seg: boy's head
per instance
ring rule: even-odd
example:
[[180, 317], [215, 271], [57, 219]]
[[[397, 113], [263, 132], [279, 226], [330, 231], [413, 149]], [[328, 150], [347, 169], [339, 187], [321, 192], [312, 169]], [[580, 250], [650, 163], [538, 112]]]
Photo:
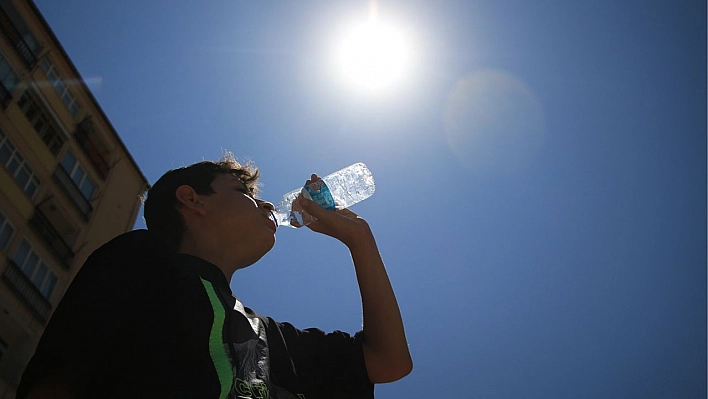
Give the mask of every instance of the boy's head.
[[171, 170], [166, 173], [148, 190], [147, 197], [144, 203], [144, 216], [148, 229], [163, 238], [174, 250], [179, 248], [186, 228], [184, 218], [179, 210], [179, 202], [176, 196], [176, 191], [180, 186], [187, 185], [193, 188], [198, 194], [207, 195], [213, 194], [212, 182], [220, 175], [233, 174], [242, 181], [255, 197], [257, 193], [257, 181], [259, 177], [259, 170], [250, 164], [243, 165], [236, 161], [232, 153], [228, 153], [220, 160], [215, 162], [209, 161], [203, 161], [184, 167]]

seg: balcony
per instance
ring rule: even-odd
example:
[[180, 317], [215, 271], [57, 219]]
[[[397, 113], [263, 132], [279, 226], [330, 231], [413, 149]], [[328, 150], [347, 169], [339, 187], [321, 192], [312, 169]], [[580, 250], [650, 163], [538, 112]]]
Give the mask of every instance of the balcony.
[[85, 121], [79, 124], [78, 123], [75, 133], [75, 137], [82, 150], [102, 179], [105, 180], [108, 174], [110, 168], [108, 163], [95, 143], [92, 139], [91, 136], [95, 134], [91, 125], [90, 122]]
[[53, 174], [54, 179], [68, 196], [73, 204], [76, 208], [87, 221], [90, 217], [93, 211], [92, 207], [88, 200], [84, 197], [80, 190], [69, 175], [60, 164], [56, 169], [54, 175]]
[[48, 300], [46, 299], [12, 260], [7, 260], [7, 266], [2, 276], [2, 280], [22, 303], [42, 323], [46, 323], [52, 311], [52, 307]]
[[0, 32], [6, 37], [13, 49], [22, 60], [27, 68], [30, 69], [36, 64], [37, 58], [35, 53], [23, 38], [21, 33], [13, 23], [7, 13], [0, 7]]
[[29, 224], [38, 235], [39, 235], [52, 251], [65, 269], [68, 269], [71, 265], [74, 259], [74, 253], [71, 248], [66, 242], [60, 234], [54, 227], [47, 217], [37, 208], [29, 222]]

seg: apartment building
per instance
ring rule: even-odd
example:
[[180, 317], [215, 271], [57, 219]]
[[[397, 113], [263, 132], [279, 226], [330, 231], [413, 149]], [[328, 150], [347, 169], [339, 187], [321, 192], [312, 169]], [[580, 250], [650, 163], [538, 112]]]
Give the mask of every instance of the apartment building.
[[54, 309], [84, 261], [92, 251], [116, 235], [132, 229], [140, 207], [139, 198], [149, 186], [147, 181], [66, 53], [35, 5], [31, 0], [0, 0], [0, 398], [14, 398], [18, 382]]

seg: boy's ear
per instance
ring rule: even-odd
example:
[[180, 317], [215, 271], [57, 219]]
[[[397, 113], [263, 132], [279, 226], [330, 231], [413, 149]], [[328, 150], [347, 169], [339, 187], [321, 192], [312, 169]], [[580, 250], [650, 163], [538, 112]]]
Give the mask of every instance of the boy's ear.
[[200, 214], [201, 215], [205, 215], [206, 211], [203, 204], [200, 200], [200, 196], [191, 186], [187, 185], [182, 185], [177, 188], [175, 192], [176, 199], [177, 199], [182, 209]]

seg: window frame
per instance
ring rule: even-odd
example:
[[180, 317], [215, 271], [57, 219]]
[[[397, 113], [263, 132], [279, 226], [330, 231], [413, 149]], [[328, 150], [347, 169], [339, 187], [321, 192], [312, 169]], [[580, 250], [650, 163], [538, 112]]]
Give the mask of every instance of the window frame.
[[[6, 134], [0, 129], [0, 163], [12, 177], [30, 199], [34, 199], [35, 195], [39, 190], [41, 183], [39, 178], [34, 172], [31, 167], [22, 156]], [[23, 171], [26, 176], [26, 181], [22, 182], [19, 176]], [[9, 153], [7, 161], [2, 159], [5, 150]]]
[[[41, 294], [45, 299], [49, 300], [54, 292], [58, 281], [58, 276], [53, 270], [49, 263], [45, 262], [34, 249], [27, 238], [23, 237], [13, 255], [12, 260], [25, 275], [32, 284]], [[40, 271], [45, 273], [39, 282], [36, 281]], [[18, 258], [21, 251], [26, 252], [22, 260]]]
[[[11, 243], [16, 230], [10, 221], [3, 212], [0, 212], [0, 251], [7, 253], [8, 248], [10, 243]], [[3, 244], [3, 240], [4, 232], [8, 230], [10, 231], [7, 236], [7, 240]]]
[[[84, 198], [89, 202], [94, 196], [97, 189], [97, 184], [91, 177], [86, 169], [81, 164], [77, 158], [69, 148], [64, 154], [60, 163], [61, 167], [65, 170], [73, 182], [74, 182]], [[89, 197], [84, 191], [84, 184], [89, 183], [92, 187]], [[68, 155], [73, 159], [73, 165], [70, 166], [65, 164]], [[77, 179], [77, 175], [81, 174], [81, 177]]]
[[55, 91], [59, 96], [72, 116], [76, 118], [81, 110], [81, 106], [79, 105], [75, 95], [74, 95], [69, 87], [69, 84], [61, 76], [57, 70], [56, 66], [50, 61], [48, 57], [45, 57], [40, 60], [39, 65], [41, 69], [45, 72]]

